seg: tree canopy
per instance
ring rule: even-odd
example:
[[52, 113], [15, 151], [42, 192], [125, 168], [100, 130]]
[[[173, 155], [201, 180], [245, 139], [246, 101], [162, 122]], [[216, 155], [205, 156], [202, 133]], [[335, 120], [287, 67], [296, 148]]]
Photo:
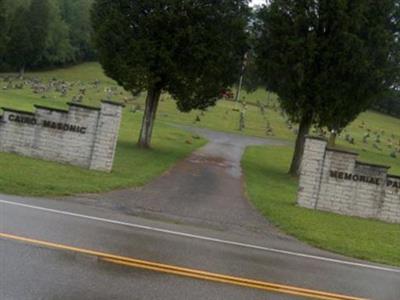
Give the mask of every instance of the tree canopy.
[[6, 24], [6, 15], [5, 11], [4, 0], [0, 0], [0, 28], [2, 28], [2, 30], [0, 30], [0, 66], [1, 66], [4, 59], [5, 51], [6, 51], [7, 37], [5, 28]]
[[377, 97], [398, 82], [399, 66], [398, 36], [399, 32], [399, 6], [396, 0], [335, 1], [323, 0], [303, 0], [299, 1], [285, 0], [273, 0], [269, 5], [262, 8], [259, 14], [259, 37], [257, 45], [257, 62], [268, 89], [278, 94], [282, 107], [293, 122], [300, 122], [295, 154], [291, 168], [292, 175], [298, 173], [305, 137], [312, 124], [340, 131], [357, 117], [359, 113], [369, 108]]
[[247, 0], [222, 0], [218, 1], [170, 0], [163, 1], [149, 0], [119, 0], [115, 1], [95, 0], [92, 16], [95, 40], [100, 60], [107, 75], [114, 79], [127, 90], [136, 93], [143, 91], [148, 91], [145, 114], [139, 144], [144, 147], [149, 147], [154, 119], [161, 92], [167, 92], [176, 100], [178, 108], [185, 112], [195, 109], [202, 109], [215, 104], [222, 90], [230, 86], [236, 81], [241, 68], [241, 60], [247, 49], [247, 39], [246, 28], [249, 8]]
[[12, 25], [10, 26], [9, 41], [7, 45], [6, 62], [17, 70], [23, 72], [27, 63], [29, 63], [30, 53], [32, 46], [29, 29], [27, 25], [28, 9], [21, 6], [14, 13], [12, 20]]
[[[0, 71], [12, 71], [19, 70], [24, 66], [37, 69], [65, 65], [95, 59], [96, 53], [91, 42], [90, 10], [93, 0], [0, 0], [0, 41]], [[1, 56], [2, 51], [8, 55]]]
[[381, 98], [373, 105], [373, 109], [385, 114], [393, 116], [400, 118], [400, 91], [398, 90], [392, 90], [389, 92]]
[[30, 62], [33, 66], [37, 61], [39, 61], [44, 48], [45, 49], [47, 38], [49, 33], [50, 25], [49, 19], [50, 13], [50, 7], [49, 0], [32, 0], [29, 9], [29, 15], [26, 15], [27, 20], [26, 24], [29, 31], [29, 35], [31, 47], [30, 52]]

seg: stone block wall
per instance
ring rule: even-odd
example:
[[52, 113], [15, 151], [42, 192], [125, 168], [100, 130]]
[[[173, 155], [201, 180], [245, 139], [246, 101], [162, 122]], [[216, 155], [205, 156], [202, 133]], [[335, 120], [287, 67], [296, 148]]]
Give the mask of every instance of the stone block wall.
[[0, 151], [12, 153], [70, 164], [101, 171], [111, 172], [122, 114], [122, 105], [107, 101], [103, 101], [100, 108], [91, 107], [74, 103], [68, 103], [70, 109], [64, 110], [35, 105], [35, 113], [7, 108], [3, 108], [3, 114], [0, 120]]
[[400, 177], [387, 174], [390, 167], [363, 163], [357, 160], [359, 154], [351, 152], [328, 148], [326, 139], [308, 137], [306, 140], [305, 149], [302, 162], [298, 196], [298, 204], [303, 207], [339, 213], [339, 214], [379, 219], [384, 221], [400, 223]]
[[[398, 223], [400, 222], [400, 177], [398, 176], [389, 175], [387, 179], [387, 186], [384, 192], [384, 198], [381, 209], [379, 213], [379, 219]], [[397, 182], [397, 185], [394, 184]]]
[[97, 170], [107, 171], [112, 169], [118, 137], [118, 133], [120, 126], [122, 115], [122, 109], [115, 109], [115, 105], [113, 103], [104, 101], [102, 104], [102, 109], [97, 124], [97, 131], [96, 131], [90, 168]]
[[314, 208], [318, 201], [320, 185], [320, 179], [322, 175], [326, 149], [326, 141], [322, 139], [316, 139], [311, 140], [313, 141], [306, 140], [304, 152], [308, 154], [303, 156], [301, 168], [300, 184], [298, 201], [299, 205], [309, 208]]

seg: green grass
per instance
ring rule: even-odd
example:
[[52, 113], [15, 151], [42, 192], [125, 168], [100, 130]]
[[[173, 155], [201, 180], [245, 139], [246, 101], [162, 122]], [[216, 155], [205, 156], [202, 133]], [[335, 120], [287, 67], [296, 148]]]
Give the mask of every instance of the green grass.
[[[230, 101], [219, 101], [217, 105], [204, 112], [179, 113], [174, 102], [166, 93], [160, 104], [151, 151], [141, 150], [136, 147], [136, 141], [143, 113], [141, 111], [144, 106], [144, 94], [134, 97], [118, 87], [117, 91], [112, 100], [125, 102], [127, 106], [124, 111], [114, 168], [111, 174], [91, 171], [75, 167], [17, 156], [0, 152], [0, 193], [41, 196], [68, 195], [79, 193], [96, 193], [124, 187], [140, 186], [163, 173], [178, 161], [206, 142], [201, 139], [194, 139], [190, 134], [170, 126], [170, 123], [194, 126], [267, 138], [266, 127], [268, 121], [273, 129], [274, 137], [294, 141], [295, 133], [289, 129], [284, 117], [278, 109], [276, 96], [260, 89], [251, 94], [243, 93], [242, 99], [248, 103], [245, 115], [245, 128], [242, 132], [238, 131], [240, 105]], [[293, 150], [289, 147], [277, 148], [251, 147], [246, 151], [243, 161], [243, 167], [245, 172], [248, 195], [263, 214], [277, 226], [286, 232], [315, 246], [342, 254], [389, 264], [400, 265], [400, 225], [394, 225], [376, 221], [349, 217], [299, 208], [295, 205], [297, 186], [297, 181], [286, 174]], [[101, 99], [106, 97], [105, 88], [116, 87], [115, 82], [105, 76], [99, 64], [95, 63], [88, 63], [79, 66], [51, 71], [31, 73], [27, 76], [40, 78], [45, 81], [55, 78], [75, 82], [75, 86], [64, 98], [54, 91], [43, 95], [34, 94], [30, 89], [18, 90], [3, 90], [4, 83], [0, 81], [0, 105], [33, 111], [33, 104], [41, 104], [65, 109], [67, 104], [82, 86], [88, 88], [83, 103], [98, 106]], [[400, 158], [391, 158], [389, 154], [394, 148], [400, 146], [400, 120], [373, 112], [366, 112], [350, 125], [338, 140], [338, 146], [358, 151], [361, 160], [392, 166], [391, 173], [400, 175]], [[378, 151], [371, 140], [367, 145], [362, 142], [367, 126], [372, 132], [384, 130]], [[343, 139], [346, 133], [355, 138], [356, 144], [351, 145]], [[268, 105], [266, 114], [262, 115], [257, 103]], [[102, 83], [96, 90], [90, 83], [97, 79]], [[362, 121], [366, 124], [366, 128], [361, 128]]]
[[[193, 139], [190, 134], [167, 125], [171, 123], [204, 127], [230, 132], [238, 132], [239, 112], [232, 110], [238, 106], [230, 101], [222, 101], [216, 106], [209, 109], [201, 118], [201, 122], [193, 122], [201, 112], [182, 113], [177, 110], [175, 102], [167, 95], [163, 95], [163, 100], [160, 105], [153, 140], [153, 150], [149, 151], [140, 150], [135, 145], [143, 112], [145, 94], [134, 97], [116, 85], [114, 81], [104, 75], [99, 63], [87, 63], [77, 66], [49, 71], [27, 73], [27, 77], [40, 79], [44, 84], [52, 79], [63, 80], [76, 83], [66, 97], [61, 97], [60, 93], [51, 91], [42, 95], [36, 94], [26, 86], [23, 90], [11, 89], [2, 89], [7, 83], [0, 81], [0, 107], [10, 107], [24, 110], [33, 111], [33, 104], [39, 104], [59, 108], [67, 108], [66, 103], [79, 93], [79, 89], [85, 87], [87, 91], [82, 103], [99, 107], [101, 100], [107, 96], [105, 89], [112, 87], [118, 88], [112, 100], [124, 102], [128, 105], [124, 112], [114, 169], [111, 175], [86, 170], [75, 167], [37, 160], [4, 153], [0, 153], [0, 169], [7, 172], [0, 172], [0, 192], [10, 194], [39, 196], [44, 195], [68, 195], [78, 193], [101, 192], [123, 187], [142, 185], [157, 176], [194, 150], [204, 144], [204, 140]], [[246, 113], [248, 121], [242, 134], [265, 136], [265, 126], [266, 122], [259, 112], [257, 107], [249, 105]], [[270, 121], [275, 129], [275, 134], [281, 137], [291, 138], [293, 134], [286, 128], [281, 115], [277, 112], [271, 110]], [[255, 99], [268, 97], [266, 93], [260, 90], [250, 95], [255, 104]], [[96, 80], [100, 80], [100, 85], [97, 89], [91, 84]], [[138, 107], [142, 107], [134, 113], [132, 111]], [[275, 102], [273, 94], [270, 100]], [[0, 76], [6, 76], [10, 74], [0, 74]]]
[[288, 147], [249, 147], [245, 153], [242, 164], [244, 170], [248, 196], [259, 210], [275, 225], [283, 231], [317, 247], [345, 255], [376, 262], [400, 266], [400, 224], [390, 224], [378, 221], [338, 215], [331, 213], [309, 210], [296, 206], [297, 186], [297, 180], [289, 176], [287, 172], [293, 150]]
[[[20, 195], [46, 196], [67, 195], [82, 193], [97, 193], [125, 187], [139, 186], [143, 185], [161, 174], [198, 147], [204, 144], [204, 140], [192, 139], [189, 134], [172, 128], [157, 126], [153, 142], [153, 150], [142, 150], [136, 147], [134, 140], [137, 135], [138, 121], [125, 120], [123, 126], [118, 144], [116, 156], [112, 173], [95, 172], [76, 167], [22, 157], [12, 154], [0, 153], [0, 169], [4, 171], [0, 173], [0, 189], [1, 193]], [[191, 141], [190, 145], [185, 141]]]
[[114, 81], [105, 75], [101, 67], [98, 63], [94, 62], [92, 63], [86, 63], [70, 67], [62, 68], [57, 69], [49, 71], [33, 72], [28, 74], [28, 76], [37, 77], [45, 79], [51, 79], [55, 78], [70, 81], [92, 82], [95, 80], [100, 80], [102, 84], [115, 85]]
[[[397, 158], [390, 157], [390, 153], [395, 149], [400, 149], [400, 119], [374, 112], [367, 112], [362, 114], [351, 124], [346, 129], [346, 130], [338, 141], [338, 146], [357, 151], [360, 155], [360, 160], [389, 166], [393, 167], [388, 172], [395, 174], [400, 175], [400, 153], [398, 153]], [[380, 138], [381, 142], [377, 144], [380, 149], [380, 151], [373, 147], [375, 141], [374, 137], [369, 139], [368, 144], [364, 144], [362, 140], [365, 133], [367, 133], [367, 128], [371, 129], [371, 132], [384, 130], [384, 134]], [[352, 137], [354, 137], [356, 141], [356, 145], [351, 145], [344, 140], [345, 133], [350, 133]], [[366, 128], [361, 128], [363, 121]]]
[[[260, 112], [259, 108], [248, 104], [245, 114], [245, 128], [241, 133], [238, 129], [239, 125], [240, 112], [235, 110], [241, 106], [231, 101], [219, 101], [217, 105], [208, 109], [203, 115], [198, 111], [194, 111], [190, 113], [181, 113], [177, 111], [175, 102], [165, 95], [165, 101], [160, 104], [159, 120], [167, 122], [171, 122], [200, 127], [233, 133], [263, 137], [267, 137], [266, 132], [267, 119], [270, 123], [274, 130], [274, 137], [288, 139], [292, 139], [296, 136], [287, 127], [282, 116], [277, 112], [270, 110], [267, 111], [268, 117], [266, 120]], [[200, 122], [195, 122], [197, 116], [200, 116]]]
[[[269, 94], [264, 90], [260, 89], [250, 94], [243, 92], [242, 97], [248, 104], [246, 109], [245, 118], [246, 127], [242, 132], [238, 131], [240, 113], [236, 110], [242, 106], [231, 101], [220, 100], [216, 106], [210, 108], [204, 113], [196, 110], [189, 113], [182, 113], [177, 110], [175, 101], [166, 94], [162, 95], [163, 100], [160, 104], [157, 119], [159, 124], [164, 124], [174, 123], [207, 128], [217, 130], [261, 137], [266, 137], [266, 127], [268, 121], [273, 129], [274, 137], [293, 141], [296, 137], [294, 129], [290, 130], [285, 122], [286, 118], [281, 114], [277, 105], [277, 100], [275, 94]], [[362, 114], [352, 123], [338, 139], [338, 146], [358, 151], [362, 160], [392, 166], [391, 173], [400, 175], [400, 153], [396, 159], [389, 156], [395, 147], [400, 148], [400, 119], [395, 118], [373, 112], [367, 112]], [[78, 82], [65, 99], [55, 92], [46, 94], [46, 99], [27, 90], [20, 91], [16, 90], [0, 90], [0, 105], [17, 107], [25, 109], [32, 109], [33, 104], [39, 103], [56, 107], [66, 108], [65, 102], [70, 101], [73, 95], [77, 95], [80, 86], [89, 86], [84, 100], [84, 104], [99, 105], [100, 100], [106, 97], [104, 90], [109, 87], [116, 86], [115, 82], [105, 76], [98, 63], [87, 63], [75, 67], [28, 74], [29, 76], [41, 78], [47, 80], [54, 78], [66, 80], [70, 82]], [[145, 94], [133, 97], [119, 87], [113, 101], [124, 101], [127, 105], [127, 112], [138, 107], [144, 108]], [[373, 147], [373, 137], [366, 145], [361, 141], [366, 132], [367, 126], [372, 132], [384, 130], [385, 134], [381, 137], [380, 150]], [[266, 114], [262, 115], [259, 107], [255, 105], [258, 101], [269, 106], [266, 110]], [[343, 139], [348, 132], [355, 140], [357, 144], [351, 145]], [[91, 88], [90, 83], [97, 79], [102, 83], [98, 89]], [[359, 128], [362, 122], [366, 123], [366, 128]], [[136, 112], [136, 118], [140, 119], [140, 114]], [[197, 115], [201, 120], [196, 122]]]
[[[127, 107], [124, 111], [113, 172], [110, 174], [91, 171], [72, 166], [38, 160], [0, 152], [0, 193], [20, 195], [47, 196], [102, 192], [124, 187], [140, 186], [163, 173], [180, 160], [205, 143], [203, 139], [193, 139], [191, 134], [158, 122], [155, 127], [152, 150], [141, 150], [135, 146], [142, 117], [142, 112], [131, 113]], [[57, 78], [71, 81], [79, 79], [85, 84], [98, 78], [102, 82], [99, 92], [93, 88], [88, 89], [85, 104], [97, 105], [104, 96], [104, 88], [115, 84], [103, 75], [98, 64], [86, 64], [81, 66], [49, 72], [28, 74], [30, 76], [45, 78]], [[33, 111], [33, 104], [39, 104], [63, 108], [76, 91], [71, 92], [68, 98], [62, 98], [56, 93], [48, 93], [45, 99], [29, 90], [0, 90], [0, 106], [6, 106]], [[121, 98], [127, 96], [123, 94]]]

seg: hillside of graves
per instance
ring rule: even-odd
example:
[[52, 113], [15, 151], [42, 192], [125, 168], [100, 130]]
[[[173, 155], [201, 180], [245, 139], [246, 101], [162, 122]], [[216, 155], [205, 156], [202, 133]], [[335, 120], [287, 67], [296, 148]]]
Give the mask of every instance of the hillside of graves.
[[[0, 153], [0, 169], [7, 172], [0, 172], [0, 193], [19, 195], [49, 196], [56, 195], [68, 195], [80, 193], [91, 193], [102, 192], [125, 187], [141, 186], [163, 173], [180, 160], [205, 143], [205, 141], [186, 132], [172, 127], [167, 127], [156, 124], [152, 150], [148, 151], [141, 150], [136, 147], [136, 143], [141, 121], [141, 117], [125, 109], [112, 173], [95, 172], [77, 167], [4, 153]], [[95, 64], [86, 64], [76, 67], [48, 72], [36, 73], [29, 73], [22, 79], [14, 74], [0, 74], [0, 107], [6, 107], [33, 112], [35, 104], [62, 109], [67, 108], [66, 102], [74, 102], [99, 107], [101, 100], [111, 98], [117, 101], [124, 101], [127, 96], [110, 80], [104, 76], [99, 65]]]
[[[221, 99], [216, 106], [203, 111], [193, 111], [189, 113], [182, 113], [177, 110], [175, 103], [168, 94], [162, 95], [156, 122], [153, 150], [148, 152], [139, 150], [136, 144], [144, 107], [145, 93], [134, 96], [120, 88], [115, 82], [104, 75], [98, 63], [87, 63], [77, 66], [53, 71], [28, 73], [22, 79], [16, 74], [0, 74], [0, 106], [32, 111], [35, 104], [44, 105], [56, 108], [66, 108], [66, 102], [72, 102], [95, 106], [99, 106], [101, 100], [110, 100], [122, 102], [126, 105], [117, 152], [115, 171], [111, 175], [97, 174], [67, 166], [18, 157], [8, 154], [0, 153], [0, 167], [10, 169], [12, 174], [0, 179], [0, 191], [21, 194], [56, 194], [65, 193], [64, 186], [70, 184], [69, 193], [86, 192], [97, 192], [116, 188], [143, 184], [164, 171], [174, 163], [205, 142], [198, 137], [176, 128], [176, 124], [198, 127], [246, 135], [294, 141], [297, 133], [297, 126], [290, 121], [279, 107], [276, 96], [261, 89], [249, 94], [243, 92], [239, 102], [234, 101], [234, 90], [221, 94]], [[370, 111], [363, 113], [337, 137], [337, 147], [359, 151], [361, 160], [373, 163], [392, 166], [390, 173], [400, 174], [400, 119]], [[135, 172], [138, 164], [143, 166], [146, 159], [152, 160], [145, 172]], [[26, 180], [34, 173], [38, 181], [31, 184], [24, 182], [24, 176], [18, 179], [19, 174], [27, 175]], [[313, 128], [312, 134], [329, 137], [329, 133], [325, 130]], [[82, 187], [71, 183], [81, 176], [88, 178]], [[106, 179], [107, 184], [95, 183], [97, 177]], [[61, 176], [59, 169], [68, 170]], [[13, 168], [17, 164], [18, 168]]]

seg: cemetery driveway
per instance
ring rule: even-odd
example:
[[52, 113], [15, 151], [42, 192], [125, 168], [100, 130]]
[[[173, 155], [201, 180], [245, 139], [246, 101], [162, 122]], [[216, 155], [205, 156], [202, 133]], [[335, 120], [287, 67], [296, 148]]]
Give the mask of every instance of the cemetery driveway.
[[187, 127], [186, 129], [207, 139], [209, 143], [175, 166], [162, 176], [142, 188], [135, 188], [120, 190], [98, 195], [81, 195], [81, 200], [92, 200], [94, 204], [111, 208], [133, 215], [175, 222], [200, 225], [220, 230], [243, 229], [247, 231], [266, 232], [265, 226], [269, 227], [267, 232], [278, 231], [271, 226], [267, 222], [251, 204], [245, 195], [245, 190], [241, 167], [241, 159], [246, 147], [250, 145], [285, 145], [284, 141], [251, 137], [212, 131], [204, 129], [192, 128]]

